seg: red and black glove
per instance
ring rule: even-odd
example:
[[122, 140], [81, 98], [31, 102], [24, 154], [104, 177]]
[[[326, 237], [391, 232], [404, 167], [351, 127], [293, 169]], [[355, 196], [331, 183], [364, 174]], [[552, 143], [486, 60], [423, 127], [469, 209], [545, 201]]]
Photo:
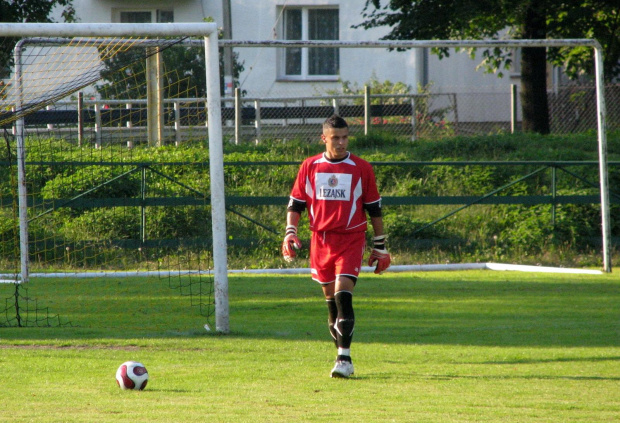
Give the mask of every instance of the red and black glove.
[[386, 235], [382, 235], [380, 236], [375, 236], [373, 239], [373, 248], [371, 254], [369, 258], [368, 265], [371, 266], [376, 262], [374, 273], [380, 274], [384, 271], [390, 266], [391, 262], [391, 258], [386, 248]]
[[297, 235], [297, 229], [294, 225], [289, 225], [286, 229], [285, 237], [283, 241], [282, 248], [282, 253], [283, 257], [287, 262], [291, 262], [295, 259], [296, 255], [296, 249], [301, 249], [302, 245]]

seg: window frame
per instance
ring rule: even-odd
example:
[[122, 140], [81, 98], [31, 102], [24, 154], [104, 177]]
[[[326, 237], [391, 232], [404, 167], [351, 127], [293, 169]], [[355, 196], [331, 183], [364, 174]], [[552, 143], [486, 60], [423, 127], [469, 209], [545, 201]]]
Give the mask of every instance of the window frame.
[[121, 17], [121, 13], [139, 13], [150, 12], [151, 18], [150, 23], [164, 23], [159, 20], [161, 12], [167, 12], [171, 13], [173, 18], [172, 22], [174, 22], [174, 8], [167, 9], [151, 8], [129, 7], [125, 8], [112, 8], [112, 22], [120, 23], [122, 22]]
[[[309, 74], [310, 67], [309, 60], [309, 48], [305, 47], [301, 49], [301, 75], [286, 74], [286, 70], [287, 48], [278, 49], [278, 56], [277, 60], [278, 66], [277, 81], [299, 81], [303, 82], [312, 81], [338, 81], [340, 78], [340, 49], [335, 46], [338, 56], [338, 73], [331, 75], [313, 75]], [[280, 11], [282, 15], [280, 26], [281, 35], [280, 39], [286, 41], [286, 25], [287, 19], [286, 14], [287, 10], [301, 10], [301, 41], [309, 41], [309, 18], [310, 10], [324, 10], [328, 9], [338, 11], [338, 27], [337, 31], [339, 40], [340, 36], [340, 8], [337, 6], [292, 6]]]

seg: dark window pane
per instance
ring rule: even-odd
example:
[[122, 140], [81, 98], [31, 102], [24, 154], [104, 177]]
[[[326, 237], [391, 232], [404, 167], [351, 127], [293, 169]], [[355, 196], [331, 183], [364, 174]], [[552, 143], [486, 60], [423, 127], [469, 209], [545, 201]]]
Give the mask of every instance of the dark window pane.
[[157, 13], [157, 22], [160, 23], [170, 23], [174, 22], [174, 12], [170, 10], [158, 10]]
[[[310, 40], [339, 40], [339, 11], [336, 9], [310, 9], [308, 16], [308, 28]], [[339, 72], [339, 49], [335, 48], [309, 48], [309, 75], [337, 75]]]
[[309, 75], [339, 75], [339, 49], [335, 48], [309, 48]]
[[[284, 40], [301, 40], [302, 34], [302, 13], [301, 9], [286, 9], [284, 16]], [[285, 74], [290, 75], [301, 75], [301, 48], [287, 48], [285, 51]]]
[[302, 13], [301, 9], [286, 9], [284, 17], [285, 21], [284, 32], [285, 30], [284, 39], [287, 40], [301, 40], [302, 34]]
[[286, 48], [286, 60], [285, 73], [288, 75], [301, 75], [301, 48]]
[[339, 16], [338, 9], [310, 9], [308, 16], [308, 32], [310, 40], [339, 40]]
[[151, 11], [136, 11], [126, 12], [120, 11], [120, 19], [121, 23], [151, 23]]

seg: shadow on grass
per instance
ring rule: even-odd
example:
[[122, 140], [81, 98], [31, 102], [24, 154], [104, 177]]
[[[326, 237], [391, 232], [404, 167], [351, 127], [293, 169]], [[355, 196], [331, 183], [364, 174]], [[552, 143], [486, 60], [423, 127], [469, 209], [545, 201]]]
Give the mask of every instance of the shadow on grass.
[[[409, 274], [363, 275], [355, 290], [354, 303], [356, 317], [355, 342], [495, 346], [620, 346], [620, 283], [612, 277], [584, 275], [535, 275], [513, 272], [471, 271]], [[47, 328], [0, 328], [2, 340], [100, 338], [120, 339], [181, 338], [204, 337], [206, 343], [218, 338], [304, 340], [328, 341], [327, 310], [319, 287], [306, 276], [263, 275], [259, 276], [236, 276], [229, 277], [230, 321], [231, 334], [223, 335], [203, 330], [205, 319], [190, 306], [187, 298], [179, 297], [156, 282], [145, 278], [128, 280], [48, 281], [31, 282], [30, 290], [46, 301], [48, 307], [63, 318], [70, 320], [75, 327]]]
[[609, 377], [587, 376], [565, 376], [543, 375], [416, 375], [414, 377], [431, 380], [451, 380], [462, 379], [485, 380], [560, 380], [583, 381], [619, 381], [620, 377]]

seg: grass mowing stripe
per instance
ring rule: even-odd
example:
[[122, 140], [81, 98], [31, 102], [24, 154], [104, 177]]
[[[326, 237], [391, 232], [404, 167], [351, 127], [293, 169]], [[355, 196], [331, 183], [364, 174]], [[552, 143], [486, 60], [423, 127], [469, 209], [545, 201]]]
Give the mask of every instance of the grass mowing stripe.
[[[179, 297], [157, 281], [140, 278], [109, 281], [33, 280], [28, 293], [79, 327], [45, 328], [0, 328], [0, 371], [4, 399], [0, 421], [107, 422], [133, 420], [156, 422], [288, 422], [293, 421], [332, 422], [336, 419], [354, 421], [476, 422], [483, 421], [522, 422], [613, 421], [620, 419], [620, 344], [620, 279], [614, 275], [565, 275], [478, 271], [370, 275], [362, 277], [355, 291], [356, 331], [352, 348], [357, 376], [350, 380], [331, 380], [328, 375], [336, 354], [327, 334], [327, 312], [318, 286], [305, 276], [236, 275], [229, 278], [232, 334], [224, 336], [204, 332], [201, 315], [189, 305], [187, 298]], [[130, 358], [145, 363], [152, 378], [144, 392], [120, 391], [113, 380], [117, 366]]]

